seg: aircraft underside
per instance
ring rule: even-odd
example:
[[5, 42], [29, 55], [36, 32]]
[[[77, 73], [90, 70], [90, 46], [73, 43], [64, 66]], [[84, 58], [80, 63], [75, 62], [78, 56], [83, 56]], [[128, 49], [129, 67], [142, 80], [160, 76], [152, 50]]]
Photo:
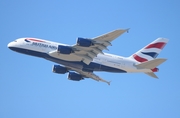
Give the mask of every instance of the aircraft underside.
[[68, 61], [55, 58], [50, 56], [46, 53], [39, 52], [26, 49], [12, 47], [11, 49], [17, 52], [33, 56], [44, 58], [50, 61], [63, 65], [65, 65], [65, 66], [74, 68], [79, 69], [86, 72], [101, 71], [109, 72], [122, 73], [126, 73], [126, 71], [119, 69], [111, 67], [110, 67], [100, 64], [93, 62], [92, 62], [88, 65], [81, 61], [80, 62], [78, 61]]

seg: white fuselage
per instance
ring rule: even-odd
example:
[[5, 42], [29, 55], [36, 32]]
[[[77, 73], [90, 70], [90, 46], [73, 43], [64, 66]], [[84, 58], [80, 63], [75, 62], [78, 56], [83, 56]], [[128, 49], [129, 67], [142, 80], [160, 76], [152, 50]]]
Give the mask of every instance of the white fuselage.
[[[73, 53], [66, 55], [68, 54], [51, 54], [50, 52], [57, 50], [58, 45], [62, 45], [69, 46], [64, 44], [48, 41], [47, 40], [37, 39], [37, 41], [34, 37], [34, 40], [30, 41], [26, 40], [26, 38], [21, 38], [9, 43], [8, 46], [11, 49], [18, 52], [26, 54], [44, 58], [51, 61], [58, 63], [67, 67], [71, 67], [79, 69], [83, 69], [85, 70], [89, 69], [93, 71], [98, 71], [117, 72], [152, 72], [152, 70], [150, 69], [137, 69], [136, 64], [138, 64], [140, 63], [129, 58], [119, 56], [111, 54], [106, 53], [102, 54], [98, 54], [97, 57], [93, 58], [93, 61], [88, 65], [84, 64], [79, 56]], [[97, 67], [93, 67], [93, 66], [97, 66]]]

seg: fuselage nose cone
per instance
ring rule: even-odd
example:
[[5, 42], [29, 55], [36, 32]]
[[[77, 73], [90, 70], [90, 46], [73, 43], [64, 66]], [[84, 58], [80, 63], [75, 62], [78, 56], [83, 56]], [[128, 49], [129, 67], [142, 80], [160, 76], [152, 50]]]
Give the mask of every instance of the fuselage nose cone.
[[10, 42], [7, 46], [8, 48], [12, 47], [12, 42]]
[[15, 42], [11, 42], [6, 46], [10, 49], [13, 50], [14, 46], [15, 46], [14, 43]]

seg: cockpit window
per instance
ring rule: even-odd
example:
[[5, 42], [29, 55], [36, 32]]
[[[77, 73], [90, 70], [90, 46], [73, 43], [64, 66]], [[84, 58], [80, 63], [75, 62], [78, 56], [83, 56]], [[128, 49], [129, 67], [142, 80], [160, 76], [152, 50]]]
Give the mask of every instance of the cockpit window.
[[13, 41], [16, 42], [17, 42], [17, 40]]
[[25, 39], [24, 40], [24, 41], [29, 42], [31, 42], [29, 40]]

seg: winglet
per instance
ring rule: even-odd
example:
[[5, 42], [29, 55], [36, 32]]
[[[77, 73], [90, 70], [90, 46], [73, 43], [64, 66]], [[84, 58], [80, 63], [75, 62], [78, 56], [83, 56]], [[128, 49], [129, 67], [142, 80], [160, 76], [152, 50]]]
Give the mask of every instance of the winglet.
[[106, 83], [108, 84], [109, 86], [111, 82], [112, 81], [110, 81]]
[[130, 29], [131, 28], [129, 28], [125, 30], [127, 31], [128, 34]]

